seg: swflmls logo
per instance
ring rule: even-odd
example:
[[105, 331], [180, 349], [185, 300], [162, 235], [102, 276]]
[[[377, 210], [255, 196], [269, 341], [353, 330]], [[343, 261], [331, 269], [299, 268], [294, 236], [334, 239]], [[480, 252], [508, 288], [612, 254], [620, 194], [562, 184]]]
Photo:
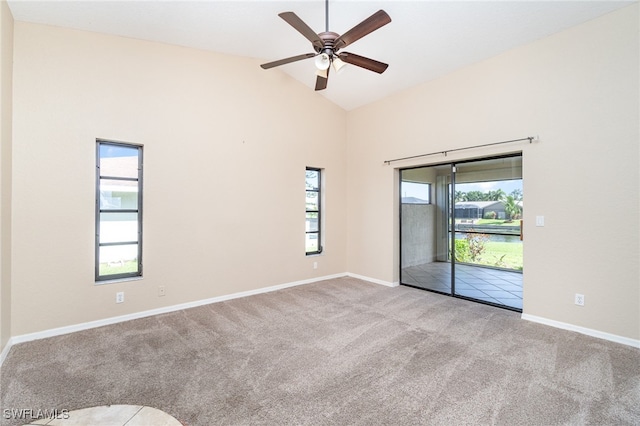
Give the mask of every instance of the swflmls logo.
[[3, 418], [6, 419], [34, 420], [43, 419], [67, 419], [70, 417], [69, 410], [65, 409], [16, 409], [12, 408], [3, 410]]

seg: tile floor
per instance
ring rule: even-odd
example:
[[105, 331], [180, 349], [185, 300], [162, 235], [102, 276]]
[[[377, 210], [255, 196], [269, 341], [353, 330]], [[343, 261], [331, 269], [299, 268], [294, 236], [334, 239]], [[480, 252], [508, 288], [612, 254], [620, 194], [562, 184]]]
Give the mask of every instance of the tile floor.
[[182, 424], [172, 416], [160, 410], [150, 407], [134, 405], [113, 405], [109, 406], [100, 406], [65, 412], [58, 410], [58, 418], [50, 419], [39, 419], [27, 424], [28, 426], [37, 425], [60, 426], [153, 426], [181, 426]]
[[[491, 303], [502, 305], [522, 311], [522, 273], [468, 265], [460, 265], [456, 266], [456, 275], [455, 290], [457, 295], [468, 297]], [[451, 290], [451, 264], [447, 262], [433, 262], [431, 263], [409, 267], [402, 269], [401, 283], [422, 288], [450, 294]]]

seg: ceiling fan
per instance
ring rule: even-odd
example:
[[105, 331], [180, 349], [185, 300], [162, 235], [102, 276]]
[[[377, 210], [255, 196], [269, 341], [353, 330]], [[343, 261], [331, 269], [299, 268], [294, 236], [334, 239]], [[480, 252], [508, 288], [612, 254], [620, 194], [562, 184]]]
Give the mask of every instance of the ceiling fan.
[[392, 21], [389, 15], [383, 10], [378, 11], [342, 35], [329, 31], [328, 18], [328, 0], [325, 0], [325, 14], [326, 32], [316, 33], [293, 12], [283, 12], [278, 15], [311, 42], [315, 52], [303, 54], [259, 65], [264, 69], [267, 69], [310, 58], [315, 57], [315, 64], [318, 69], [315, 88], [316, 91], [325, 89], [327, 85], [330, 66], [333, 65], [337, 72], [345, 63], [354, 65], [381, 74], [387, 69], [388, 65], [384, 63], [348, 52], [338, 52], [342, 49]]

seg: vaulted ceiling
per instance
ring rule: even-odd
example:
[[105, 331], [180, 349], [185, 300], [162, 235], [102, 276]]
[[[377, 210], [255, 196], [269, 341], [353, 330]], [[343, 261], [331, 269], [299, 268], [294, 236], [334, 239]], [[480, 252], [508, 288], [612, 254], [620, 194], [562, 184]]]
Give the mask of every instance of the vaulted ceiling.
[[[349, 64], [339, 75], [331, 74], [327, 89], [318, 93], [345, 109], [350, 110], [514, 48], [537, 40], [631, 4], [637, 1], [406, 1], [330, 0], [329, 5], [329, 30], [342, 34], [378, 10], [383, 9], [390, 15], [392, 22], [352, 44], [344, 50], [390, 64], [382, 75]], [[168, 1], [107, 1], [95, 0], [67, 1], [7, 0], [15, 20], [39, 23], [155, 41], [259, 59], [263, 63], [313, 51], [311, 43], [277, 15], [281, 12], [292, 11], [317, 32], [325, 31], [325, 2], [321, 0], [278, 1], [262, 0], [247, 1], [241, 0], [201, 1], [178, 0]], [[285, 72], [313, 90], [315, 83], [315, 66], [312, 58], [262, 72]]]

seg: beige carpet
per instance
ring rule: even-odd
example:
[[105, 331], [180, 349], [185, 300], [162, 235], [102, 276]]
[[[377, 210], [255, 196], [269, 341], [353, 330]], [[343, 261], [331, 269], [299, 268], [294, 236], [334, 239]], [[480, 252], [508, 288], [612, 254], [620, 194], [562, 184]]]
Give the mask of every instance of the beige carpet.
[[[126, 404], [156, 407], [188, 425], [313, 424], [555, 425], [559, 424], [640, 425], [640, 350], [522, 320], [517, 313], [406, 287], [389, 288], [349, 278], [341, 278], [256, 296], [219, 303], [14, 346], [4, 364], [0, 379], [1, 409], [19, 408], [72, 410], [99, 405]], [[28, 423], [9, 419], [2, 417], [3, 424]]]

